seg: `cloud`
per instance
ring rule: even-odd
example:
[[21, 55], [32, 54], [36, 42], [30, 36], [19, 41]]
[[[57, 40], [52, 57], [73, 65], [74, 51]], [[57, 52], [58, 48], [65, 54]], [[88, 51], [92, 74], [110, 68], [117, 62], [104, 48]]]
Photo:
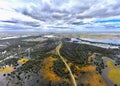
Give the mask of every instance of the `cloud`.
[[[29, 30], [27, 29], [36, 30], [40, 30], [49, 31], [47, 30], [54, 31], [61, 31], [59, 30], [66, 31], [92, 31], [90, 30], [99, 31], [109, 31], [113, 30], [120, 31], [120, 26], [118, 25], [120, 21], [117, 21], [117, 19], [120, 19], [120, 7], [119, 0], [76, 0], [1, 0], [0, 3], [0, 25], [1, 23], [0, 28], [10, 28], [25, 30], [23, 29]], [[117, 22], [114, 22], [110, 23], [112, 20]], [[103, 23], [100, 22], [104, 21], [103, 22]]]

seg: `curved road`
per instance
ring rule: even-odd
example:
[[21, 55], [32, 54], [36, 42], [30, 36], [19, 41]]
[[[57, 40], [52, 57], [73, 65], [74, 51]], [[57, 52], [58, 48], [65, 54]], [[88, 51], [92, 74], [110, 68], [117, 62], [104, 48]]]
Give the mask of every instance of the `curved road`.
[[57, 52], [59, 56], [64, 63], [69, 72], [73, 86], [77, 86], [77, 84], [74, 77], [70, 68], [64, 59], [61, 55], [59, 51], [62, 46], [62, 42], [61, 41], [57, 48]]

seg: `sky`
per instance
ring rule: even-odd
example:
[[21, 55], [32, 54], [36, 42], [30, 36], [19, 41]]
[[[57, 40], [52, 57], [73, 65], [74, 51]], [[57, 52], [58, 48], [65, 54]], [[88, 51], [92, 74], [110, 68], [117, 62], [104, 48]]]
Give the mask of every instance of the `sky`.
[[49, 32], [80, 32], [84, 31], [91, 32], [120, 32], [120, 0], [0, 0], [0, 31], [30, 31]]

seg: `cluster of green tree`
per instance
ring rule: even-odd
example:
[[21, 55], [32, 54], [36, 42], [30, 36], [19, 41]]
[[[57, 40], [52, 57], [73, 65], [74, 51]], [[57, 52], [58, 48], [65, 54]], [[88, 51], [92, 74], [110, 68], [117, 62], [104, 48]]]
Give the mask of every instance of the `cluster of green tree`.
[[102, 68], [103, 70], [105, 66], [101, 55], [96, 55], [92, 62], [94, 66], [95, 64], [96, 68], [96, 72], [97, 70], [101, 75], [102, 71]]
[[11, 58], [3, 61], [4, 65], [7, 64], [5, 65], [10, 65], [17, 66], [18, 65], [17, 60], [18, 62], [18, 58]]
[[70, 72], [66, 71], [66, 69], [65, 65], [61, 59], [59, 59], [55, 61], [53, 65], [53, 69], [56, 74], [63, 78], [69, 78], [69, 73]]
[[83, 66], [87, 64], [88, 64], [88, 56], [90, 55], [89, 52], [91, 51], [87, 50], [86, 51], [86, 46], [84, 46], [80, 45], [67, 42], [64, 42], [62, 48], [61, 47], [60, 52], [63, 57], [68, 58], [66, 59], [74, 63], [75, 64], [80, 64], [78, 65]]
[[38, 72], [40, 69], [41, 65], [40, 64], [42, 63], [43, 59], [48, 57], [53, 55], [50, 53], [43, 53], [39, 55], [35, 58], [30, 59], [27, 63], [22, 65], [21, 67], [17, 69], [18, 71], [31, 72]]
[[120, 65], [120, 58], [117, 57], [116, 62], [117, 65]]
[[119, 50], [117, 49], [107, 49], [94, 46], [90, 45], [83, 44], [79, 44], [67, 42], [63, 42], [63, 45], [61, 49], [60, 50], [61, 55], [68, 59], [68, 60], [74, 62], [72, 63], [78, 64], [82, 66], [89, 64], [88, 63], [88, 58], [91, 54], [95, 52], [95, 53], [99, 53], [104, 56], [106, 56], [110, 57], [108, 56], [112, 57], [117, 54]]
[[[40, 68], [42, 65], [41, 64], [43, 60], [44, 59], [50, 56], [55, 56], [50, 53], [43, 53], [41, 54], [40, 54], [35, 58], [30, 59], [30, 60], [18, 68], [14, 71], [10, 73], [6, 74], [3, 74], [3, 76], [5, 76], [9, 77], [9, 83], [11, 81], [18, 80], [18, 82], [20, 82], [15, 84], [18, 85], [22, 84], [22, 86], [26, 83], [24, 83], [25, 80], [23, 79], [28, 79], [26, 80], [30, 79], [31, 76], [33, 79], [32, 74], [33, 74], [38, 76], [39, 79], [39, 73]], [[13, 62], [14, 65], [14, 62], [16, 66], [17, 62], [16, 64], [17, 60], [18, 59], [8, 59], [10, 60], [6, 60], [5, 63], [7, 62], [7, 64], [11, 64]], [[24, 75], [26, 76], [22, 77], [20, 76], [24, 74]], [[38, 80], [37, 79], [36, 83], [40, 82]], [[35, 78], [37, 78], [36, 76]]]

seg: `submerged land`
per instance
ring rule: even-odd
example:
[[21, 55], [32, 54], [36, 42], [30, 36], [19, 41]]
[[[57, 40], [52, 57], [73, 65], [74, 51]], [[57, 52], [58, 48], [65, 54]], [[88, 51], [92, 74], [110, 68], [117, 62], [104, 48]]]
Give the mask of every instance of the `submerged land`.
[[42, 33], [44, 34], [36, 33], [20, 34], [6, 33], [2, 33], [0, 36], [0, 86], [120, 86], [120, 81], [119, 83], [120, 77], [120, 40], [120, 33]]

